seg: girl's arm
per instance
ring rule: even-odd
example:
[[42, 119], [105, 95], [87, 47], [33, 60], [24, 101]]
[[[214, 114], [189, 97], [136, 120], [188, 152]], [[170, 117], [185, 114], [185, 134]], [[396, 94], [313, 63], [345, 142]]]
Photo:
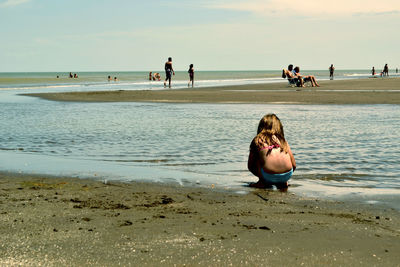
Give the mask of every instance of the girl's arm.
[[260, 173], [259, 160], [259, 155], [258, 155], [255, 143], [253, 138], [250, 146], [250, 150], [248, 160], [248, 170], [253, 174], [258, 177], [259, 177]]
[[285, 69], [284, 70], [286, 76], [285, 79], [286, 77], [293, 78], [294, 78], [293, 72], [292, 74], [290, 71], [289, 71]]
[[288, 150], [288, 151], [292, 165], [293, 171], [296, 169], [296, 162], [293, 154], [288, 143], [287, 142]]
[[248, 170], [254, 175], [258, 177], [259, 176], [258, 163], [257, 155], [256, 155], [251, 151], [250, 151], [248, 159]]

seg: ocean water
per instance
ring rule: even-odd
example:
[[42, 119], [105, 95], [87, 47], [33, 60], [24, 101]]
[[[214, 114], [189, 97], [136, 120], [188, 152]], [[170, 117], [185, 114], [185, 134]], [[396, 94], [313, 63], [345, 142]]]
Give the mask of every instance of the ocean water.
[[[163, 71], [159, 71], [162, 77], [162, 81], [149, 81], [149, 72], [86, 72], [78, 73], [78, 79], [72, 79], [68, 78], [69, 73], [46, 72], [34, 73], [0, 73], [0, 90], [29, 90], [48, 89], [60, 91], [81, 91], [104, 90], [157, 90], [164, 89], [163, 84], [163, 80], [165, 76]], [[286, 82], [281, 77], [282, 70], [274, 71], [195, 71], [195, 87], [201, 87], [250, 84], [269, 83]], [[371, 76], [369, 70], [337, 70], [335, 73], [335, 80], [367, 78]], [[172, 89], [179, 89], [187, 87], [188, 79], [188, 73], [185, 71], [177, 71], [175, 76], [173, 76]], [[329, 80], [329, 73], [327, 70], [306, 70], [301, 73], [315, 75], [318, 80]], [[117, 81], [108, 81], [107, 76], [117, 77]], [[400, 73], [390, 73], [391, 76], [400, 76]]]
[[[14, 77], [15, 83], [1, 84], [0, 99], [0, 171], [127, 181], [140, 180], [159, 182], [170, 182], [185, 185], [231, 189], [241, 193], [250, 190], [246, 185], [257, 180], [247, 169], [248, 146], [255, 134], [259, 119], [266, 113], [276, 113], [283, 122], [286, 138], [292, 147], [298, 167], [291, 181], [290, 191], [308, 196], [355, 199], [363, 202], [381, 204], [400, 209], [400, 105], [300, 105], [256, 104], [177, 104], [155, 103], [87, 103], [55, 102], [19, 95], [28, 92], [80, 91], [130, 88], [137, 91], [139, 81], [129, 82], [125, 85], [104, 83], [88, 85], [87, 81], [65, 86], [48, 82], [24, 84], [21, 77]], [[249, 76], [234, 80], [235, 73], [225, 73], [220, 79], [217, 72], [207, 76], [207, 80], [211, 85], [254, 83], [267, 78]]]

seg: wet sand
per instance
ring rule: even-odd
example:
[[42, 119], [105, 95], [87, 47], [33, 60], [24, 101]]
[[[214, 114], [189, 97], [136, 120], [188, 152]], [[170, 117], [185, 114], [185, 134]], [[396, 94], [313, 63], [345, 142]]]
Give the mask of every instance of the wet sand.
[[242, 265], [259, 266], [325, 266], [399, 266], [400, 234], [399, 213], [393, 210], [378, 209], [372, 206], [350, 206], [346, 203], [326, 201], [301, 197], [288, 192], [283, 192], [255, 189], [250, 194], [240, 195], [212, 188], [193, 188], [153, 183], [103, 183], [99, 181], [70, 178], [53, 178], [0, 174], [0, 234], [2, 241], [0, 245], [0, 265], [45, 266], [110, 266], [123, 265], [178, 266], [191, 265], [214, 266]]
[[321, 87], [291, 88], [286, 83], [264, 84], [216, 87], [187, 89], [131, 91], [125, 91], [81, 92], [25, 94], [31, 96], [35, 96], [50, 100], [63, 101], [96, 102], [164, 102], [187, 103], [277, 103], [310, 104], [400, 104], [400, 78], [370, 78], [366, 79], [331, 81], [320, 81]]

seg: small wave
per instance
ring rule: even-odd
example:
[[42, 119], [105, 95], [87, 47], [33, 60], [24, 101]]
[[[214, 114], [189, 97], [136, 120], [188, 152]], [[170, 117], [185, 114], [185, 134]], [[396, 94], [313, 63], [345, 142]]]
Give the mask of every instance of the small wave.
[[357, 181], [362, 180], [371, 176], [367, 174], [363, 174], [345, 173], [340, 173], [336, 174], [308, 174], [300, 175], [295, 179], [307, 179], [312, 180], [331, 181], [335, 181], [339, 182], [346, 181]]
[[[3, 87], [0, 87], [0, 90], [22, 90], [45, 89], [70, 89], [74, 88], [81, 89], [89, 87], [93, 87], [95, 89], [102, 90], [103, 88], [107, 89], [116, 88], [116, 89], [120, 88], [128, 90], [138, 90], [155, 89], [159, 87], [163, 89], [163, 85], [162, 81], [135, 81], [131, 82], [85, 82], [74, 84], [16, 84]], [[232, 85], [254, 84], [263, 83], [267, 83], [282, 82], [283, 80], [279, 77], [271, 77], [269, 78], [247, 78], [217, 79], [195, 80], [198, 87]], [[187, 88], [187, 80], [174, 80], [173, 83], [175, 88]]]
[[229, 79], [209, 80], [200, 80], [196, 81], [196, 84], [202, 84], [200, 85], [206, 84], [209, 86], [215, 85], [219, 85], [224, 84], [231, 85], [232, 83], [240, 85], [243, 84], [263, 83], [280, 82], [284, 81], [282, 78], [278, 77], [274, 78], [263, 78], [243, 79]]
[[343, 76], [352, 77], [361, 77], [370, 76], [370, 74], [368, 73], [360, 74], [362, 73], [354, 73], [350, 74], [343, 74]]
[[201, 166], [214, 165], [217, 163], [211, 162], [206, 162], [204, 163], [183, 163], [169, 164], [165, 164], [165, 166]]
[[20, 149], [10, 148], [0, 148], [1, 151], [16, 151]]
[[39, 89], [58, 88], [73, 88], [82, 87], [82, 84], [76, 84], [72, 85], [37, 85], [25, 86], [27, 85], [22, 86], [18, 86], [4, 87], [0, 87], [1, 90], [24, 90], [35, 89]]
[[144, 160], [125, 160], [119, 159], [117, 160], [102, 160], [108, 162], [113, 162], [130, 163], [157, 163], [168, 162], [171, 160], [167, 159], [160, 159]]

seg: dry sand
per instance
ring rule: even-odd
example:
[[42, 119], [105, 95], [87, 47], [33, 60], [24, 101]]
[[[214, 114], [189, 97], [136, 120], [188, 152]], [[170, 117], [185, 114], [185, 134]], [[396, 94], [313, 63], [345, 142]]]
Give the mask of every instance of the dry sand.
[[247, 195], [241, 195], [210, 188], [190, 188], [164, 184], [130, 183], [117, 183], [105, 184], [99, 181], [70, 178], [49, 178], [0, 174], [0, 245], [0, 266], [89, 266], [145, 265], [154, 266], [244, 266], [398, 266], [400, 259], [400, 244], [399, 213], [393, 210], [375, 210], [368, 206], [349, 206], [345, 203], [309, 199], [282, 192], [256, 189]]
[[217, 87], [188, 89], [159, 90], [155, 91], [148, 90], [142, 91], [128, 91], [78, 92], [56, 93], [28, 94], [26, 95], [42, 97], [49, 100], [66, 101], [97, 102], [161, 102], [194, 103], [284, 103], [317, 104], [400, 104], [400, 78], [371, 78], [367, 79], [332, 81], [320, 81], [321, 87], [292, 88], [287, 86], [287, 83], [263, 84]]

